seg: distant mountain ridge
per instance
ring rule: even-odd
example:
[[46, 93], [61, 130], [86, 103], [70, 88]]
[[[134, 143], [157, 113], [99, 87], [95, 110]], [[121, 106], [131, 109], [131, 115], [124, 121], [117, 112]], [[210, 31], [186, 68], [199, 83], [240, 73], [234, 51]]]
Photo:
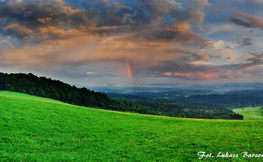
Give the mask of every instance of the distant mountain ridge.
[[[225, 93], [233, 91], [248, 90], [257, 90], [262, 89], [263, 91], [263, 83], [257, 82], [253, 83], [253, 82], [249, 83], [243, 82], [245, 83], [227, 83], [215, 84], [185, 85], [177, 85], [167, 84], [165, 87], [165, 84], [151, 84], [147, 86], [137, 87], [139, 86], [123, 87], [114, 87], [114, 85], [110, 86], [97, 87], [95, 86], [89, 86], [78, 84], [74, 84], [75, 86], [80, 87], [85, 87], [89, 89], [93, 89], [100, 92], [107, 93], [112, 93], [131, 94], [136, 95], [140, 93], [150, 92], [157, 93], [164, 92], [181, 91], [185, 90], [195, 92], [193, 91], [200, 93], [200, 92], [204, 94], [212, 93], [216, 94], [217, 93], [222, 94], [220, 93]], [[194, 93], [192, 94], [196, 94], [198, 93]]]
[[217, 105], [207, 104], [186, 103], [174, 104], [159, 103], [145, 102], [135, 102], [115, 99], [109, 98], [106, 94], [99, 92], [95, 92], [84, 87], [78, 88], [62, 82], [58, 80], [53, 80], [49, 78], [43, 77], [37, 77], [31, 73], [27, 74], [20, 73], [14, 74], [10, 74], [0, 73], [0, 90], [7, 90], [11, 91], [24, 93], [37, 96], [49, 98], [76, 105], [106, 109], [111, 110], [134, 112], [145, 114], [161, 115], [175, 117], [199, 118], [216, 119], [243, 119], [243, 116], [235, 113], [233, 111]]

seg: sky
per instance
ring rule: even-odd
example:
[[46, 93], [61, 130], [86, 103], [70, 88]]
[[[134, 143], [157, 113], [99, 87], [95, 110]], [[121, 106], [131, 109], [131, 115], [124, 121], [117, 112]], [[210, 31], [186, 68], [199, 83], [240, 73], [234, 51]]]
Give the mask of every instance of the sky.
[[88, 86], [121, 87], [137, 86], [142, 87], [157, 85], [161, 86], [189, 84], [207, 84], [228, 83], [263, 82], [263, 0], [231, 0], [227, 1], [217, 0], [1, 0], [0, 5], [0, 71], [6, 73], [32, 73], [39, 76], [44, 76], [71, 84], [79, 84]]

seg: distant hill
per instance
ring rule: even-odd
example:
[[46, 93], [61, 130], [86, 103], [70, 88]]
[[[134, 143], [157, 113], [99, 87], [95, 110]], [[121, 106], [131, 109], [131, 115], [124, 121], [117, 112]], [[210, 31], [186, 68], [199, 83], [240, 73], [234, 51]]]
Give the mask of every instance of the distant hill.
[[93, 91], [83, 87], [82, 88], [78, 88], [62, 82], [58, 80], [53, 80], [49, 78], [43, 77], [37, 77], [31, 73], [27, 74], [20, 73], [14, 74], [10, 74], [0, 73], [0, 90], [5, 90], [24, 93], [41, 97], [49, 98], [76, 105], [106, 109], [112, 110], [123, 111], [135, 112], [144, 114], [161, 115], [175, 117], [197, 118], [218, 119], [243, 119], [243, 116], [235, 113], [233, 111], [217, 105], [209, 104], [204, 104], [189, 102], [174, 104], [147, 102], [127, 101], [123, 100], [113, 99], [109, 97], [103, 93]]
[[128, 94], [135, 95], [139, 95], [141, 96], [147, 94], [147, 93], [152, 95], [150, 96], [154, 96], [154, 93], [169, 93], [174, 92], [187, 95], [190, 93], [191, 95], [206, 94], [222, 94], [233, 91], [255, 90], [263, 89], [263, 83], [253, 82], [249, 83], [226, 83], [208, 84], [192, 85], [170, 84], [149, 84], [148, 86], [144, 87], [138, 87], [134, 86], [128, 87], [123, 87], [105, 86], [101, 87], [91, 86], [87, 86], [78, 84], [74, 84], [78, 87], [85, 87], [89, 89], [93, 89], [100, 92], [107, 93]]

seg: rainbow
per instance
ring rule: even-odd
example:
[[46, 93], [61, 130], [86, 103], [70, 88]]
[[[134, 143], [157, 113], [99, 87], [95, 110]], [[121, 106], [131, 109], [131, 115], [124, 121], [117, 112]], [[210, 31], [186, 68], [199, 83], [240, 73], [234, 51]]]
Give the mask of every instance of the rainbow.
[[127, 60], [126, 62], [127, 66], [127, 71], [132, 85], [132, 70], [129, 62]]

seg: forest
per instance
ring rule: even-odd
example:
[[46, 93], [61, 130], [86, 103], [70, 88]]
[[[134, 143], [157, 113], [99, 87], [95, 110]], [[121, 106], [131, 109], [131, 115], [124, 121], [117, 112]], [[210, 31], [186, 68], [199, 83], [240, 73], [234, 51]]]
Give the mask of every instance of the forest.
[[62, 82], [58, 80], [53, 80], [49, 78], [36, 76], [31, 73], [26, 74], [20, 73], [12, 74], [0, 73], [0, 90], [3, 90], [17, 92], [58, 100], [71, 104], [89, 107], [111, 110], [133, 112], [145, 114], [160, 115], [175, 117], [199, 118], [214, 119], [238, 119], [242, 120], [243, 116], [235, 113], [231, 110], [222, 105], [218, 104], [207, 103], [203, 103], [188, 101], [174, 101], [173, 103], [162, 100], [157, 102], [152, 99], [150, 100], [127, 100], [127, 98], [112, 96], [110, 97], [103, 93], [99, 92], [95, 92], [84, 87], [80, 88]]
[[251, 106], [252, 107], [258, 107], [263, 105], [263, 90], [243, 90], [241, 91], [232, 91], [224, 94], [220, 94], [202, 95], [193, 95], [183, 99], [181, 100], [188, 101], [199, 101], [208, 103], [221, 104], [227, 105], [230, 107], [236, 108], [247, 107]]
[[238, 114], [233, 114], [233, 111], [228, 107], [232, 105], [230, 105], [210, 103], [191, 101], [185, 101], [169, 99], [158, 98], [139, 96], [133, 95], [117, 94], [111, 93], [106, 95], [110, 96], [109, 97], [122, 101], [126, 101], [131, 102], [137, 107], [142, 108], [146, 108], [149, 110], [153, 110], [158, 112], [162, 111], [161, 112], [167, 116], [171, 116], [175, 115], [177, 117], [198, 118], [217, 119], [243, 119], [243, 116]]
[[117, 99], [129, 101], [146, 101], [160, 103], [168, 103], [172, 104], [175, 103], [179, 103], [184, 104], [188, 102], [195, 103], [195, 102], [200, 103], [213, 104], [214, 107], [224, 107], [228, 109], [240, 108], [247, 107], [259, 107], [263, 106], [263, 88], [256, 88], [258, 89], [244, 90], [231, 90], [223, 92], [211, 91], [213, 90], [205, 91], [201, 89], [197, 90], [181, 89], [177, 90], [157, 92], [152, 93], [150, 92], [143, 92], [126, 94], [108, 93], [106, 94], [109, 96]]

